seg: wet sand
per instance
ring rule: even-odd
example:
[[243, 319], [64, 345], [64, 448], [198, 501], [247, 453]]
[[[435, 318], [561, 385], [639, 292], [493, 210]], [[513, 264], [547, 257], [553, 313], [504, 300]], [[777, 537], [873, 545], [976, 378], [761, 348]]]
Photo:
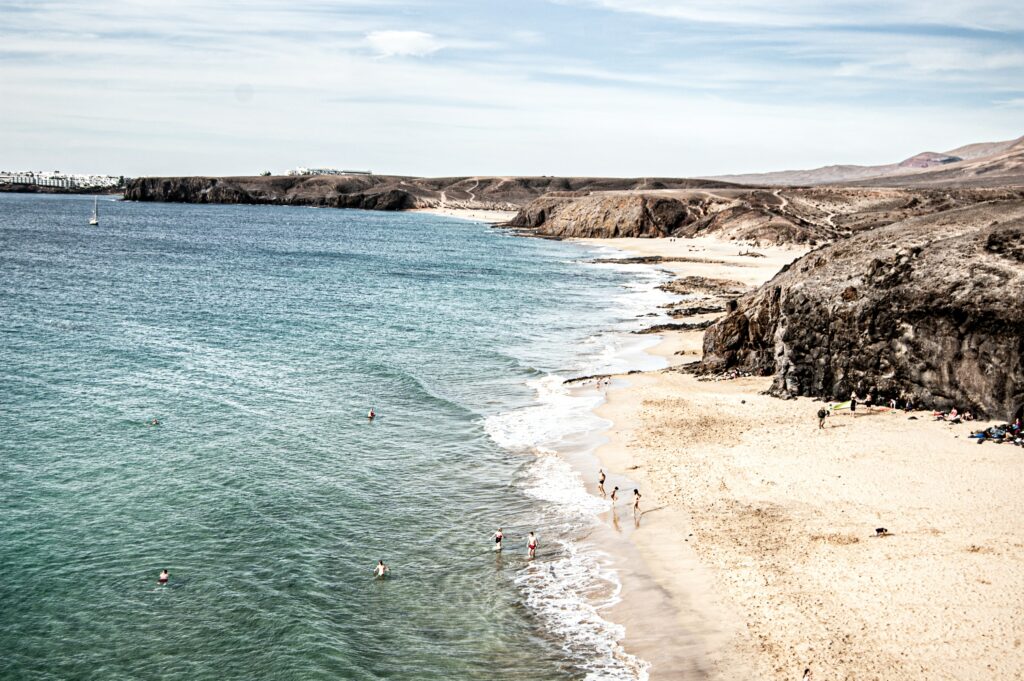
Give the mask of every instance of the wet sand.
[[[799, 679], [806, 667], [819, 679], [1012, 679], [1024, 676], [1024, 493], [1024, 458], [1018, 448], [966, 440], [972, 425], [949, 426], [925, 415], [877, 410], [854, 417], [846, 412], [831, 415], [826, 430], [818, 430], [815, 415], [821, 403], [808, 399], [782, 400], [762, 395], [771, 379], [743, 378], [727, 381], [700, 381], [690, 375], [669, 371], [617, 378], [598, 413], [614, 423], [597, 454], [613, 485], [618, 477], [640, 486], [645, 512], [627, 535], [636, 555], [619, 552], [618, 561], [639, 560], [636, 578], [623, 574], [623, 601], [606, 614], [626, 626], [626, 650], [652, 662], [651, 679], [701, 678], [726, 679]], [[758, 248], [765, 258], [742, 256], [747, 247], [710, 240], [615, 240], [587, 241], [644, 255], [688, 258], [658, 265], [675, 273], [760, 283], [800, 252]], [[670, 332], [655, 350], [678, 364], [699, 356], [702, 331]], [[670, 603], [681, 640], [673, 649], [649, 622], [665, 621], [665, 605]], [[618, 514], [632, 525], [631, 486]], [[887, 527], [890, 536], [874, 537], [876, 527]]]

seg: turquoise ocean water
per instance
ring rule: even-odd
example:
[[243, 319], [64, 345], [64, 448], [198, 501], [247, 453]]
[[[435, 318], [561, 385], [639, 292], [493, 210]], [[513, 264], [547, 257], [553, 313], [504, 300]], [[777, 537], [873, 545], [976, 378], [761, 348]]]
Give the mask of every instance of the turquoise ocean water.
[[[136, 204], [101, 199], [102, 226], [88, 227], [91, 198], [0, 194], [0, 679], [642, 679], [644, 665], [617, 646], [621, 630], [600, 617], [600, 600], [615, 598], [615, 576], [574, 540], [603, 506], [545, 446], [594, 423], [579, 425], [596, 398], [571, 396], [561, 386], [561, 377], [638, 361], [641, 341], [623, 334], [656, 299], [657, 274], [584, 264], [594, 253], [572, 244], [518, 238], [483, 225], [434, 216], [273, 207]], [[538, 530], [542, 549], [535, 563], [526, 561], [524, 535]], [[491, 551], [491, 533], [501, 524], [510, 536], [502, 556]], [[371, 569], [381, 557], [393, 567], [391, 579], [374, 581]], [[155, 584], [162, 567], [171, 571], [170, 587]], [[364, 416], [372, 405], [381, 416], [371, 424]]]

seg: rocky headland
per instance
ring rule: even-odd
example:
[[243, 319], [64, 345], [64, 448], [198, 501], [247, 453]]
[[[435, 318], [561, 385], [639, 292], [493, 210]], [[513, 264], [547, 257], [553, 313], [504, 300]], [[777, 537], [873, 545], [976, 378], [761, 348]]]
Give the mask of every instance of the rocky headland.
[[727, 187], [732, 185], [719, 181], [661, 178], [513, 177], [468, 177], [434, 178], [354, 174], [336, 175], [226, 177], [148, 177], [131, 180], [125, 192], [125, 200], [162, 202], [287, 205], [364, 209], [389, 211], [439, 208], [502, 211], [516, 211], [538, 197], [553, 193], [563, 196], [584, 195], [599, 192], [660, 188]]
[[806, 254], [757, 290], [729, 303], [729, 312], [706, 331], [701, 372], [735, 369], [774, 377], [770, 392], [778, 396], [810, 396], [845, 401], [852, 391], [884, 397], [911, 397], [915, 404], [941, 409], [956, 407], [996, 419], [1011, 419], [1024, 411], [1024, 237], [1024, 199], [985, 202], [907, 219], [853, 235]]
[[[1012, 418], [1024, 408], [1024, 230], [1024, 143], [1024, 139], [969, 145], [941, 153], [924, 152], [889, 166], [854, 167], [836, 166], [809, 171], [703, 179], [550, 177], [481, 177], [424, 178], [376, 175], [233, 177], [157, 177], [133, 179], [125, 191], [126, 200], [179, 202], [292, 205], [387, 210], [439, 209], [517, 212], [507, 226], [532, 235], [554, 238], [712, 238], [736, 242], [740, 256], [759, 256], [751, 247], [795, 245], [815, 249], [756, 290], [704, 293], [670, 311], [676, 321], [651, 331], [707, 329], [699, 372], [718, 373], [729, 370], [773, 377], [772, 394], [843, 400], [853, 391], [912, 398], [916, 404], [944, 408], [956, 406], [995, 418]], [[745, 186], [724, 181], [772, 182], [802, 179], [815, 186]], [[694, 289], [693, 282], [677, 282], [682, 288]]]
[[988, 201], [1024, 198], [1024, 189], [916, 189], [819, 187], [808, 188], [749, 189], [732, 187], [723, 189], [712, 188], [591, 192], [583, 195], [550, 194], [529, 202], [509, 224], [544, 236], [573, 238], [674, 237], [715, 236], [728, 239], [777, 244], [796, 243], [816, 244], [828, 242], [915, 216], [926, 215]]

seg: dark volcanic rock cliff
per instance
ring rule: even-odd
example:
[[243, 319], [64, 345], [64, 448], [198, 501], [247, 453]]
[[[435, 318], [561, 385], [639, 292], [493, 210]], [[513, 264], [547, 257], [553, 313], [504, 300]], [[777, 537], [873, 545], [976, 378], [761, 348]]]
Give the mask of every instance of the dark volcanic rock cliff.
[[1020, 415], [1024, 402], [1024, 200], [986, 203], [908, 220], [862, 233], [805, 255], [753, 293], [738, 299], [728, 314], [705, 333], [703, 370], [712, 371], [735, 367], [775, 376], [771, 391], [775, 395], [805, 395], [846, 400], [852, 390], [884, 396], [913, 395], [918, 404], [940, 408], [969, 408], [995, 419]]
[[162, 177], [140, 178], [131, 181], [125, 192], [125, 200], [193, 203], [297, 205], [384, 210], [400, 210], [415, 207], [416, 201], [412, 193], [398, 188], [384, 176], [298, 177]]

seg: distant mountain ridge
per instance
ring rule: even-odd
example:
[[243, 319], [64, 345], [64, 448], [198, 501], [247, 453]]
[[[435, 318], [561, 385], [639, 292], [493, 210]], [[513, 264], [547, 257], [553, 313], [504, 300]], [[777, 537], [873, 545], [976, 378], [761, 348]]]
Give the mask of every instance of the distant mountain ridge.
[[906, 187], [911, 186], [936, 186], [981, 187], [1024, 185], [1024, 137], [1010, 140], [969, 144], [944, 152], [922, 152], [896, 163], [872, 166], [850, 165], [831, 165], [813, 169], [712, 176], [705, 179], [741, 184], [777, 186], [857, 185]]

